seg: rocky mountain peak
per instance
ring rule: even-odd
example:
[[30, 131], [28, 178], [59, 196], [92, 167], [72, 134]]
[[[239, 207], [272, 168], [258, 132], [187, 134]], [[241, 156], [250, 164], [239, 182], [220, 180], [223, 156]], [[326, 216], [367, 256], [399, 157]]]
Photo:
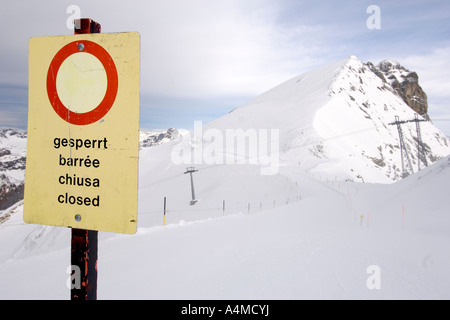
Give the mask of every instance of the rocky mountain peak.
[[375, 65], [370, 62], [366, 63], [370, 70], [383, 80], [383, 82], [387, 83], [394, 89], [396, 94], [402, 98], [404, 102], [416, 112], [428, 120], [429, 120], [428, 111], [427, 95], [426, 94], [419, 84], [419, 78], [417, 73], [409, 70], [403, 66], [398, 61], [392, 60], [384, 60]]
[[181, 137], [180, 132], [174, 128], [170, 128], [166, 130], [140, 131], [140, 147], [142, 148], [146, 147], [150, 147], [165, 143], [167, 142]]
[[401, 66], [399, 62], [395, 60], [384, 60], [379, 63], [378, 63], [377, 67], [383, 72], [389, 72], [394, 69], [402, 70], [406, 70], [405, 68]]
[[23, 194], [24, 186], [23, 181], [24, 177], [26, 149], [26, 132], [21, 130], [7, 129], [0, 129], [0, 210], [3, 210], [12, 205], [23, 198]]

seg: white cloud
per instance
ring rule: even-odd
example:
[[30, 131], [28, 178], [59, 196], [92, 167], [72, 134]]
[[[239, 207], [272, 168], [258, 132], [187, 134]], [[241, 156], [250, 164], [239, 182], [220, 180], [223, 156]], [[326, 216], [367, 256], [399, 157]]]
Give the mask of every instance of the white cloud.
[[[380, 32], [367, 30], [366, 25], [368, 2], [355, 3], [350, 1], [337, 2], [329, 0], [311, 2], [292, 0], [169, 0], [165, 1], [121, 0], [83, 0], [39, 1], [24, 0], [4, 2], [0, 14], [0, 28], [7, 31], [0, 34], [2, 49], [0, 56], [0, 83], [27, 85], [27, 72], [28, 39], [33, 36], [69, 35], [73, 32], [67, 29], [66, 24], [68, 18], [67, 7], [74, 4], [79, 6], [82, 17], [89, 17], [102, 24], [102, 32], [138, 31], [141, 35], [141, 95], [146, 96], [170, 97], [178, 101], [203, 99], [217, 102], [226, 97], [253, 97], [303, 72], [318, 66], [353, 55], [360, 57], [377, 55], [384, 59], [386, 54], [392, 54], [405, 66], [418, 72], [421, 83], [433, 103], [436, 96], [448, 99], [447, 91], [449, 80], [444, 71], [448, 65], [444, 58], [449, 52], [449, 48], [437, 49], [428, 55], [402, 57], [407, 49], [402, 45], [396, 45], [396, 37], [391, 38], [393, 33], [405, 36], [415, 49], [423, 39], [423, 33], [416, 33], [408, 39], [415, 17], [424, 10], [416, 10], [413, 15], [403, 13], [407, 5], [393, 4], [381, 1], [382, 17], [382, 28]], [[437, 11], [431, 6], [425, 12], [429, 15]], [[435, 25], [431, 24], [425, 30], [434, 30]], [[420, 24], [430, 23], [434, 20], [427, 19]], [[389, 27], [396, 29], [388, 34]]]
[[436, 126], [442, 130], [445, 134], [450, 135], [450, 110], [449, 106], [450, 96], [450, 64], [449, 60], [450, 54], [450, 46], [445, 46], [430, 51], [428, 54], [408, 56], [400, 60], [405, 67], [411, 70], [416, 71], [419, 76], [419, 83], [427, 95], [429, 107], [428, 113]]
[[419, 82], [421, 86], [427, 94], [429, 99], [436, 99], [450, 101], [450, 63], [449, 59], [450, 55], [450, 46], [447, 47], [437, 48], [424, 55], [414, 55], [405, 57], [400, 60], [408, 69], [416, 71], [419, 76]]
[[[302, 58], [298, 58], [308, 50], [297, 43], [293, 45], [291, 39], [311, 32], [311, 26], [299, 26], [291, 30], [284, 29], [276, 25], [273, 17], [277, 10], [275, 4], [259, 2], [258, 6], [249, 8], [248, 2], [215, 2], [209, 2], [206, 9], [199, 5], [194, 7], [183, 5], [172, 14], [169, 22], [164, 24], [160, 21], [156, 23], [165, 27], [157, 33], [151, 32], [142, 37], [143, 44], [142, 53], [146, 60], [142, 62], [144, 88], [152, 92], [183, 96], [196, 95], [256, 95], [299, 73], [303, 67], [310, 63], [310, 58], [306, 55]], [[204, 8], [198, 11], [198, 7]]]

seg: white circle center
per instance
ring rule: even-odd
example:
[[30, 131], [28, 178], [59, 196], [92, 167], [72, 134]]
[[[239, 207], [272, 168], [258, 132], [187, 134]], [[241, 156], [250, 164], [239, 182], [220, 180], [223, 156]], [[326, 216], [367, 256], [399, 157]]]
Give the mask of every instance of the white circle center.
[[58, 71], [56, 81], [56, 88], [59, 98], [65, 107], [69, 110], [76, 113], [86, 113], [96, 108], [101, 102], [105, 95], [107, 87], [107, 77], [106, 72], [101, 62], [94, 55], [84, 52], [80, 52], [71, 55], [63, 61]]

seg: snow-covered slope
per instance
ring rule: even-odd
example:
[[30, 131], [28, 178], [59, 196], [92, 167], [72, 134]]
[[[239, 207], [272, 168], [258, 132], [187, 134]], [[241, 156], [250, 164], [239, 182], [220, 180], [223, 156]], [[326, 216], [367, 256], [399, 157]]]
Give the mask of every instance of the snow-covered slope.
[[[426, 169], [419, 175], [414, 175], [394, 184], [366, 184], [350, 182], [323, 181], [292, 170], [280, 169], [286, 184], [298, 187], [302, 198], [272, 205], [271, 196], [277, 193], [278, 185], [259, 187], [268, 190], [267, 199], [261, 197], [262, 209], [241, 205], [240, 214], [233, 214], [228, 211], [223, 215], [221, 210], [168, 212], [170, 222], [165, 226], [140, 225], [137, 235], [130, 236], [100, 233], [98, 269], [98, 299], [346, 299], [450, 299], [450, 280], [447, 275], [450, 262], [448, 229], [450, 224], [445, 193], [448, 188], [450, 159], [446, 158]], [[20, 224], [21, 212], [19, 207], [16, 215], [0, 227], [0, 241], [8, 240], [8, 246], [2, 248], [0, 262], [0, 299], [67, 299], [70, 293], [66, 286], [70, 261], [70, 230], [63, 228]], [[160, 212], [154, 215], [163, 220]]]
[[[138, 233], [132, 236], [100, 232], [98, 269], [99, 273], [98, 295], [99, 299], [300, 299], [304, 298], [403, 299], [450, 299], [450, 280], [447, 275], [450, 264], [448, 228], [450, 224], [445, 193], [448, 189], [449, 157], [444, 158], [408, 178], [392, 183], [401, 173], [397, 128], [388, 124], [397, 115], [403, 119], [414, 118], [414, 113], [397, 95], [360, 61], [352, 57], [306, 73], [284, 83], [191, 134], [140, 151]], [[0, 243], [8, 243], [0, 251], [0, 275], [0, 298], [42, 298], [68, 299], [69, 292], [66, 286], [70, 261], [70, 229], [31, 225], [22, 223], [21, 204], [8, 210], [10, 218], [0, 225]], [[421, 123], [430, 163], [448, 154], [447, 140], [431, 124]], [[230, 142], [227, 130], [243, 129], [249, 141], [258, 142], [258, 153], [252, 154], [251, 147], [226, 149]], [[278, 155], [276, 170], [265, 175], [261, 170], [268, 164], [260, 157], [263, 147]], [[415, 127], [404, 124], [405, 141], [415, 158]], [[189, 174], [184, 174], [190, 165], [199, 170], [193, 173], [197, 204], [190, 206], [191, 188]], [[380, 288], [373, 288], [372, 267], [380, 271]], [[165, 220], [163, 216], [164, 196], [168, 202]], [[193, 163], [184, 163], [184, 151]], [[360, 183], [367, 182], [392, 182], [388, 184]]]
[[[387, 182], [400, 179], [402, 170], [397, 126], [388, 124], [394, 122], [396, 115], [401, 120], [413, 120], [415, 113], [395, 92], [387, 83], [383, 83], [368, 67], [353, 57], [346, 64], [343, 71], [335, 80], [331, 90], [332, 100], [318, 111], [314, 123], [315, 127], [322, 138], [330, 141], [326, 143], [330, 148], [329, 158], [337, 157], [355, 177], [360, 177], [365, 182]], [[429, 122], [420, 122], [421, 133], [426, 152], [427, 163], [432, 163], [450, 153], [450, 146], [448, 138]], [[404, 140], [414, 171], [418, 171], [417, 133], [415, 123], [409, 122], [401, 125], [404, 136]], [[419, 167], [423, 168], [425, 164], [421, 162]]]
[[[389, 183], [401, 179], [402, 170], [397, 127], [389, 124], [395, 121], [395, 115], [402, 120], [414, 120], [414, 111], [398, 96], [390, 85], [384, 82], [364, 64], [354, 56], [350, 58], [316, 69], [294, 78], [265, 93], [227, 115], [208, 124], [205, 128], [216, 128], [223, 131], [233, 128], [252, 129], [279, 129], [281, 158], [286, 165], [300, 164], [302, 170], [324, 174], [333, 179], [349, 179], [357, 181]], [[450, 153], [449, 139], [429, 122], [421, 122], [421, 130], [427, 159], [430, 164]], [[402, 125], [406, 147], [409, 151], [413, 169], [418, 169], [417, 156], [416, 128], [414, 122]]]

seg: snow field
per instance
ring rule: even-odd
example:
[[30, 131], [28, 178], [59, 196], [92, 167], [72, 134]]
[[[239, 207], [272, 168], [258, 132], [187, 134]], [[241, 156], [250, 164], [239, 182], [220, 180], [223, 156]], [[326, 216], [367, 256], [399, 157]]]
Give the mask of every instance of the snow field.
[[[139, 227], [136, 236], [100, 233], [98, 271], [98, 299], [436, 299], [447, 299], [450, 295], [447, 271], [450, 264], [450, 255], [446, 249], [450, 240], [445, 230], [450, 220], [441, 205], [446, 201], [437, 190], [445, 182], [448, 168], [435, 165], [419, 180], [436, 188], [426, 189], [422, 198], [416, 195], [424, 191], [422, 187], [404, 189], [402, 185], [414, 184], [415, 175], [395, 185], [366, 184], [337, 181], [325, 182], [290, 171], [283, 171], [284, 178], [298, 180], [305, 195], [302, 199], [279, 207], [263, 209], [262, 212], [211, 216], [189, 221], [188, 217], [166, 225]], [[2, 227], [2, 237], [8, 229], [35, 228], [35, 243], [46, 250], [32, 251], [31, 247], [22, 250], [22, 255], [2, 260], [0, 272], [9, 276], [1, 278], [1, 299], [66, 299], [70, 296], [66, 285], [70, 256], [70, 230], [62, 228], [13, 224], [18, 222], [11, 218]], [[374, 264], [380, 268], [381, 289], [368, 289], [367, 282], [371, 275], [366, 269]], [[54, 248], [46, 241], [45, 245], [39, 242], [49, 237], [66, 245]], [[9, 244], [17, 246], [23, 238], [10, 234]], [[354, 208], [365, 217], [361, 226], [360, 218], [354, 216]], [[404, 224], [402, 222], [402, 202], [406, 204]], [[432, 220], [426, 215], [431, 211]], [[365, 220], [370, 213], [370, 221]]]
[[[317, 69], [290, 80], [226, 115], [206, 125], [203, 129], [280, 129], [280, 159], [278, 172], [273, 175], [261, 175], [260, 166], [247, 164], [173, 164], [170, 151], [180, 142], [175, 140], [140, 151], [138, 230], [137, 235], [123, 235], [103, 232], [99, 233], [98, 299], [450, 299], [450, 279], [447, 274], [450, 267], [448, 197], [450, 165], [449, 156], [400, 182], [393, 183], [401, 169], [396, 128], [385, 124], [399, 112], [409, 117], [414, 113], [386, 89], [368, 90], [381, 82], [374, 76], [364, 77], [362, 62], [353, 57]], [[67, 270], [70, 266], [70, 229], [58, 227], [27, 225], [22, 222], [22, 207], [18, 206], [8, 220], [0, 225], [0, 299], [69, 299]], [[443, 157], [449, 154], [448, 141], [429, 123], [422, 127], [423, 139], [435, 154]], [[190, 206], [191, 195], [189, 175], [183, 173], [192, 165], [200, 171], [193, 173], [197, 204]], [[413, 125], [404, 127], [406, 142], [414, 155], [415, 129]], [[385, 95], [387, 112], [376, 98], [369, 109], [363, 106], [367, 98]], [[163, 226], [163, 197], [167, 199], [166, 222]], [[382, 159], [387, 165], [376, 165]], [[380, 288], [373, 288], [372, 283], [378, 283]], [[222, 207], [225, 199], [225, 215]]]

